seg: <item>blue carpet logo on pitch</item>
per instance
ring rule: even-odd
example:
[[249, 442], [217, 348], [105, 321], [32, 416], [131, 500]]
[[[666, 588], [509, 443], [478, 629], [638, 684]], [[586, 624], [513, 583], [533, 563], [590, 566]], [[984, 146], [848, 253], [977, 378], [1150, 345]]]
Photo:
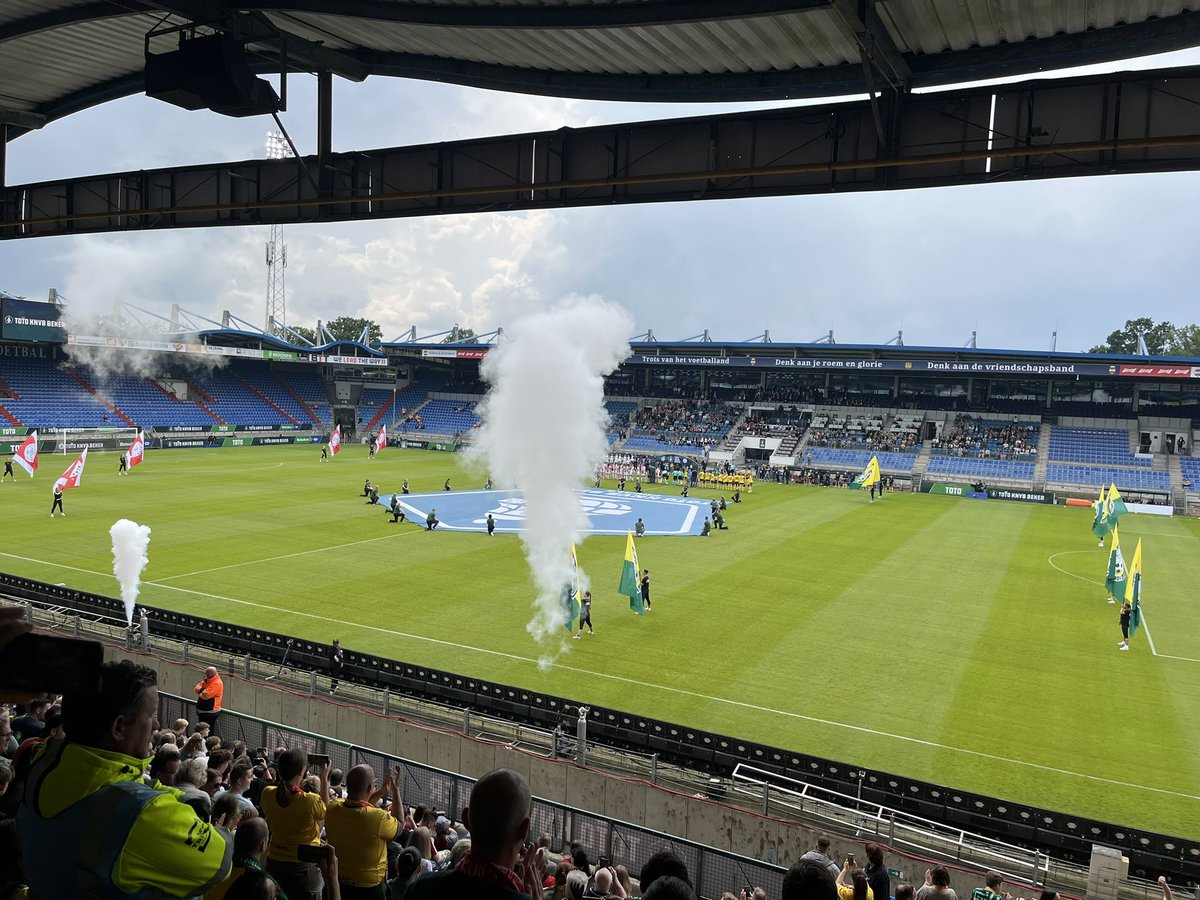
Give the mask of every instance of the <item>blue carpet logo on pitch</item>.
[[[576, 492], [582, 510], [588, 517], [592, 527], [585, 533], [600, 535], [623, 535], [634, 528], [637, 518], [642, 518], [647, 535], [698, 535], [709, 510], [709, 501], [651, 494], [580, 488]], [[440, 529], [486, 533], [486, 519], [489, 512], [496, 521], [496, 532], [517, 533], [524, 529], [526, 500], [522, 492], [514, 490], [481, 490], [399, 495], [400, 504], [414, 524], [423, 524], [430, 510], [435, 508]], [[391, 501], [391, 495], [381, 496], [380, 505], [387, 507]]]

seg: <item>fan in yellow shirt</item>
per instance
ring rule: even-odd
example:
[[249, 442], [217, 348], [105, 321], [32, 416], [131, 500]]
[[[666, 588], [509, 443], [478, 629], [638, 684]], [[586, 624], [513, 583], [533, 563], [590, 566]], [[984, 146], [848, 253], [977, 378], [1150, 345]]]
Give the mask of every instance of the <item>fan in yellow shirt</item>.
[[388, 774], [378, 790], [374, 790], [375, 774], [369, 765], [359, 765], [350, 770], [346, 778], [347, 800], [330, 802], [326, 814], [325, 825], [327, 841], [337, 849], [339, 864], [339, 881], [343, 888], [375, 889], [384, 885], [387, 873], [387, 846], [397, 835], [400, 825], [398, 820], [374, 804], [385, 797], [400, 798], [396, 783], [399, 776], [399, 768]]

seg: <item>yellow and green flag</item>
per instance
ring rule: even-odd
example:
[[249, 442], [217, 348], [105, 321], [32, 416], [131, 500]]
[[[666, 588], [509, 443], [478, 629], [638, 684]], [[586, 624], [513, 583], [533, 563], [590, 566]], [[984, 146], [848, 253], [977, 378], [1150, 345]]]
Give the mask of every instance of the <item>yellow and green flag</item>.
[[849, 485], [850, 489], [865, 489], [880, 482], [881, 478], [879, 465], [877, 456], [873, 456], [861, 474]]
[[1110, 530], [1116, 527], [1119, 520], [1120, 516], [1127, 512], [1127, 507], [1115, 483], [1110, 485], [1105, 504], [1105, 525]]
[[1106, 500], [1106, 488], [1102, 485], [1098, 499], [1094, 504], [1095, 510], [1092, 528], [1093, 533], [1103, 542], [1106, 532], [1106, 526], [1103, 524]]
[[1125, 597], [1127, 581], [1127, 569], [1120, 546], [1118, 529], [1114, 528], [1105, 582], [1105, 586], [1109, 593], [1110, 598]]
[[645, 615], [644, 603], [642, 598], [638, 576], [640, 571], [638, 557], [632, 531], [630, 530], [627, 537], [627, 544], [618, 591], [629, 598], [630, 609], [639, 615]]
[[1142, 579], [1142, 545], [1140, 537], [1131, 564], [1125, 590], [1125, 599], [1131, 606], [1129, 633], [1131, 637], [1135, 634], [1142, 621], [1140, 606]]
[[575, 621], [580, 613], [579, 592], [579, 572], [575, 544], [570, 545], [570, 580], [563, 586], [562, 597], [562, 605], [565, 617], [564, 626], [568, 631], [575, 632]]

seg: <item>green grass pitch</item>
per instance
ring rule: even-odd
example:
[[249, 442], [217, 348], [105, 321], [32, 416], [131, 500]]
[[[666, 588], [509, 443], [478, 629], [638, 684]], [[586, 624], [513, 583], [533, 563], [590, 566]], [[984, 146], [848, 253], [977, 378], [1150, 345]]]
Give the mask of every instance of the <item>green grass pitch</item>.
[[1098, 550], [1086, 509], [895, 494], [870, 505], [864, 493], [762, 484], [728, 515], [730, 530], [705, 538], [647, 538], [638, 551], [654, 577], [654, 612], [639, 619], [616, 592], [625, 538], [589, 538], [579, 548], [580, 563], [592, 582], [596, 636], [566, 641], [552, 668], [542, 672], [536, 662], [545, 651], [526, 632], [532, 587], [517, 537], [438, 532], [397, 524], [358, 496], [367, 475], [389, 493], [407, 476], [414, 492], [437, 491], [448, 474], [458, 487], [479, 487], [485, 476], [465, 471], [458, 456], [390, 448], [371, 462], [362, 446], [347, 447], [334, 462], [318, 463], [319, 446], [154, 452], [129, 477], [118, 477], [115, 453], [90, 455], [82, 487], [65, 494], [67, 518], [50, 519], [50, 485], [69, 458], [44, 456], [39, 477], [0, 485], [0, 570], [116, 596], [108, 527], [123, 516], [153, 528], [141, 597], [146, 603], [324, 641], [339, 636], [345, 646], [1032, 804], [1194, 838], [1200, 836], [1200, 643], [1192, 607], [1200, 577], [1200, 521], [1128, 514], [1120, 527], [1126, 560], [1144, 537], [1146, 632], [1136, 635], [1131, 653], [1118, 652], [1117, 608], [1107, 605], [1102, 583], [1107, 550]]

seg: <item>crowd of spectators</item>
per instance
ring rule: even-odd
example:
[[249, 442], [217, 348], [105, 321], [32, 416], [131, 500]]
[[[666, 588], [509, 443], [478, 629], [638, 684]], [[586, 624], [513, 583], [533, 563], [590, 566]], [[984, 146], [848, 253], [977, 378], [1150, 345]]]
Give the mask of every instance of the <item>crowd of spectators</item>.
[[886, 428], [884, 416], [833, 415], [828, 417], [815, 415], [808, 437], [808, 445], [838, 449], [863, 449], [878, 452], [914, 452], [920, 442], [918, 429]]
[[933, 441], [932, 447], [935, 452], [941, 452], [952, 456], [988, 458], [1006, 460], [1029, 460], [1036, 457], [1040, 427], [1038, 423], [1014, 419], [1008, 422], [999, 422], [968, 414], [957, 414], [949, 428], [943, 429], [942, 435]]
[[779, 404], [774, 411], [759, 409], [752, 409], [741, 429], [744, 434], [757, 437], [778, 436], [803, 433], [807, 428], [811, 418], [809, 413], [800, 410], [793, 406], [785, 407]]
[[663, 401], [651, 406], [644, 407], [636, 412], [633, 423], [635, 432], [654, 438], [664, 443], [679, 446], [693, 446], [708, 447], [717, 445], [732, 428], [741, 411], [725, 403], [695, 400]]

